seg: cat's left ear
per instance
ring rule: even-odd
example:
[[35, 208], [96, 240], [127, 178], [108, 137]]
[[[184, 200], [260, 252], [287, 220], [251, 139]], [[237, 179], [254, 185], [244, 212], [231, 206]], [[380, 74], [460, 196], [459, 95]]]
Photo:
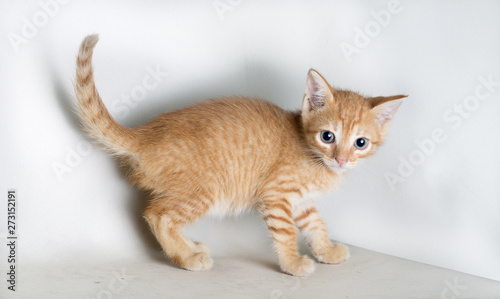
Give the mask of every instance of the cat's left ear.
[[394, 116], [398, 110], [403, 101], [403, 98], [407, 98], [407, 95], [396, 95], [398, 96], [382, 97], [373, 97], [368, 99], [372, 108], [372, 110], [375, 114], [375, 121], [382, 129], [386, 130], [390, 125]]
[[317, 71], [312, 69], [308, 72], [306, 81], [305, 94], [303, 101], [302, 113], [308, 113], [320, 109], [326, 105], [330, 104], [333, 100], [333, 96], [330, 85], [326, 81]]

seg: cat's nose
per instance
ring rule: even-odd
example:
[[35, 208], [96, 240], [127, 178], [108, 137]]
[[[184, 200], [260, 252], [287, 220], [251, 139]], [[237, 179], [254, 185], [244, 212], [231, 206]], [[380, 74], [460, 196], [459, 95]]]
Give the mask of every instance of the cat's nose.
[[340, 158], [336, 157], [335, 159], [339, 165], [339, 167], [343, 167], [346, 163], [347, 165], [347, 162], [348, 160], [344, 158]]

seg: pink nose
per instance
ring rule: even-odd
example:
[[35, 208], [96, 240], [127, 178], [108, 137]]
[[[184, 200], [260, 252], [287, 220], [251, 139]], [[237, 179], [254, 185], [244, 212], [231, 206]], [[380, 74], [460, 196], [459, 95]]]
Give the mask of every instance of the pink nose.
[[339, 165], [339, 167], [342, 167], [347, 164], [348, 160], [347, 159], [339, 158], [335, 158], [335, 159]]

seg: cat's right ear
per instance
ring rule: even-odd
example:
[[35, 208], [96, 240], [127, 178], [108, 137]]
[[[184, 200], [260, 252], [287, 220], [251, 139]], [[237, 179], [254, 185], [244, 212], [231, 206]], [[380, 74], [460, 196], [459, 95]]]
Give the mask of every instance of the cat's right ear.
[[307, 113], [306, 114], [321, 108], [330, 103], [333, 102], [333, 96], [331, 88], [324, 78], [316, 71], [314, 69], [310, 69], [307, 75], [305, 91], [305, 95], [303, 101], [302, 114]]

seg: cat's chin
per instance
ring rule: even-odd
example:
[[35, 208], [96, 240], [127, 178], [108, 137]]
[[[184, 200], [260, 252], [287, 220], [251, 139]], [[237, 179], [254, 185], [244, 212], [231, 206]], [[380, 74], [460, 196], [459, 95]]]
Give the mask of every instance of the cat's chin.
[[337, 164], [335, 164], [325, 163], [329, 169], [335, 172], [339, 173], [343, 173], [350, 169], [349, 167], [341, 167]]
[[334, 165], [336, 166], [329, 166], [330, 169], [335, 172], [339, 173], [343, 173], [347, 171], [349, 169], [345, 167], [341, 167]]

